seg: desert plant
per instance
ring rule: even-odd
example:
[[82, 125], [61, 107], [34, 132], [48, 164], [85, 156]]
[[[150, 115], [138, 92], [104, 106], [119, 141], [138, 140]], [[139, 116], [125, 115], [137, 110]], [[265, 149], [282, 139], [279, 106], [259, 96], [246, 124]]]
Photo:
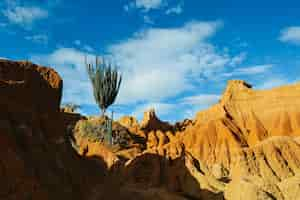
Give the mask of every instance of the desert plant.
[[[85, 57], [85, 62], [89, 77], [92, 83], [93, 88], [93, 92], [95, 100], [102, 112], [102, 117], [104, 117], [106, 110], [109, 106], [113, 104], [118, 94], [122, 80], [122, 77], [115, 67], [114, 70], [111, 63], [107, 61], [104, 58], [100, 59], [97, 55], [95, 62], [95, 64], [87, 63], [87, 59]], [[108, 120], [105, 124], [107, 135], [107, 142], [112, 145], [112, 119]]]
[[105, 132], [104, 124], [100, 123], [94, 123], [90, 121], [86, 120], [82, 121], [78, 124], [79, 129], [79, 133], [81, 137], [83, 137], [88, 138], [90, 141], [95, 142], [104, 142], [105, 136], [104, 134]]
[[[98, 120], [82, 120], [77, 123], [75, 130], [77, 135], [88, 140], [92, 142], [97, 142], [104, 143], [111, 147], [115, 146], [114, 147], [118, 146], [124, 148], [128, 146], [130, 139], [130, 135], [124, 130], [120, 129], [120, 127], [118, 127], [117, 123], [113, 123], [113, 121], [109, 119], [107, 119], [107, 123], [103, 120], [102, 119]], [[110, 129], [112, 133], [111, 135], [107, 134], [107, 125], [108, 123], [109, 125], [108, 129]]]
[[108, 131], [107, 138], [108, 136], [107, 140], [109, 144], [113, 145], [113, 138], [112, 133], [113, 129], [112, 131], [113, 125], [113, 111], [110, 119], [107, 120], [109, 121], [105, 124], [107, 124], [107, 133]]
[[85, 57], [85, 62], [89, 77], [92, 83], [93, 87], [93, 92], [95, 100], [102, 112], [102, 116], [104, 116], [106, 110], [109, 106], [113, 104], [118, 94], [122, 80], [122, 76], [121, 75], [117, 70], [115, 67], [113, 70], [113, 65], [109, 62], [104, 59], [103, 57], [100, 61], [100, 57], [96, 57], [95, 65], [93, 64], [87, 63], [87, 59]]

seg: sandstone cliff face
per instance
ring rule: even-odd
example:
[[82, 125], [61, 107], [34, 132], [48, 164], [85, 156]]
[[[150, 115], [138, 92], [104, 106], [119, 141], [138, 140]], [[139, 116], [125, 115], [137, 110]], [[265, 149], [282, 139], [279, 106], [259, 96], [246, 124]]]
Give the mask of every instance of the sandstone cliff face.
[[[300, 129], [299, 112], [299, 107], [300, 103], [296, 100], [300, 98], [300, 85], [297, 84], [275, 88], [271, 90], [255, 90], [251, 89], [251, 86], [243, 81], [229, 81], [220, 103], [208, 110], [203, 112], [199, 112], [196, 118], [198, 123], [202, 123], [223, 117], [228, 114], [233, 118], [244, 134], [250, 134], [253, 132], [263, 132], [268, 133], [269, 136], [278, 135], [292, 135]], [[253, 141], [249, 141], [250, 144]]]
[[[297, 195], [291, 195], [286, 191], [295, 191], [298, 195], [298, 189], [289, 182], [297, 183], [300, 165], [297, 150], [298, 152], [299, 144], [296, 139], [299, 134], [300, 106], [300, 84], [285, 86], [268, 90], [254, 91], [251, 86], [243, 81], [230, 81], [219, 103], [207, 110], [199, 112], [194, 120], [192, 121], [181, 131], [160, 130], [158, 129], [148, 132], [147, 137], [147, 152], [176, 160], [181, 157], [182, 152], [190, 152], [192, 156], [206, 168], [205, 178], [212, 177], [209, 182], [213, 182], [217, 185], [225, 184], [226, 188], [218, 187], [218, 191], [224, 191], [226, 199], [245, 199], [245, 193], [248, 199], [297, 199]], [[201, 188], [208, 183], [197, 176], [195, 177]], [[191, 196], [199, 198], [194, 192]], [[210, 186], [208, 190], [214, 191], [209, 183]], [[196, 194], [201, 194], [199, 190]], [[239, 186], [243, 189], [238, 190]], [[181, 191], [185, 187], [181, 187]]]
[[[132, 117], [124, 117], [113, 124], [114, 134], [125, 136], [126, 146], [115, 148], [108, 148], [100, 142], [91, 142], [87, 138], [76, 135], [78, 124], [88, 121], [98, 123], [99, 118], [87, 118], [74, 114], [59, 113], [62, 85], [62, 80], [56, 72], [49, 68], [42, 67], [26, 62], [17, 62], [0, 60], [0, 91], [1, 95], [0, 103], [0, 199], [16, 200], [25, 199], [41, 200], [46, 199], [64, 199], [87, 200], [110, 199], [158, 199], [167, 200], [171, 199], [240, 200], [255, 200], [266, 199], [295, 200], [299, 199], [300, 191], [300, 105], [300, 84], [259, 91], [253, 90], [250, 85], [242, 81], [230, 81], [219, 103], [207, 110], [199, 112], [194, 120], [187, 120], [171, 125], [160, 120], [153, 110], [146, 112], [143, 120], [140, 124]], [[73, 126], [75, 131], [72, 136]]]
[[195, 119], [195, 125], [188, 127], [184, 134], [183, 140], [187, 150], [191, 151], [194, 156], [208, 163], [213, 163], [217, 162], [222, 164], [229, 168], [231, 163], [231, 157], [236, 149], [252, 147], [269, 137], [276, 136], [295, 136], [299, 135], [300, 121], [300, 101], [297, 100], [300, 98], [300, 84], [285, 86], [269, 90], [253, 90], [250, 85], [242, 81], [229, 81], [228, 85], [219, 103], [204, 111], [199, 112]]
[[0, 87], [1, 93], [4, 94], [1, 99], [1, 102], [5, 103], [10, 102], [8, 106], [13, 105], [26, 107], [28, 109], [34, 109], [38, 111], [58, 111], [62, 93], [62, 80], [56, 72], [52, 69], [35, 65], [29, 62], [16, 62], [5, 60], [0, 60]]
[[[116, 161], [112, 164], [117, 166], [121, 190], [140, 192], [152, 188], [158, 188], [187, 197], [197, 199], [227, 199], [231, 200], [244, 199], [298, 199], [299, 188], [294, 185], [299, 183], [300, 158], [298, 152], [300, 146], [298, 142], [300, 105], [298, 105], [298, 98], [299, 84], [277, 88], [267, 91], [254, 91], [250, 85], [242, 81], [230, 81], [219, 103], [207, 110], [199, 112], [194, 120], [187, 120], [177, 123], [173, 126], [158, 119], [153, 110], [145, 113], [143, 121], [140, 125], [133, 117], [124, 117], [118, 122], [125, 127], [146, 140], [146, 149], [132, 148], [115, 153], [106, 158], [122, 155], [122, 158], [126, 157], [125, 163]], [[103, 151], [99, 151], [98, 155], [108, 155]], [[92, 149], [102, 149], [96, 145]]]
[[27, 62], [17, 62], [0, 60], [0, 91], [1, 95], [0, 102], [0, 188], [0, 199], [11, 200], [15, 200], [30, 199], [34, 200], [53, 199], [83, 199], [85, 195], [85, 191], [88, 184], [95, 182], [93, 177], [101, 177], [101, 175], [95, 175], [91, 176], [88, 171], [82, 170], [82, 168], [90, 169], [94, 167], [89, 161], [85, 162], [78, 156], [64, 137], [64, 130], [62, 121], [60, 118], [59, 108], [62, 86], [62, 81], [58, 74], [52, 69], [38, 66]]
[[[296, 138], [285, 136], [277, 136], [267, 139], [254, 147], [242, 149], [234, 155], [233, 166], [231, 170], [232, 180], [227, 186], [225, 193], [225, 197], [228, 199], [293, 199], [299, 199], [299, 179], [300, 159], [299, 154], [300, 146]], [[241, 190], [237, 190], [236, 187], [241, 187]], [[289, 192], [293, 190], [293, 194]]]

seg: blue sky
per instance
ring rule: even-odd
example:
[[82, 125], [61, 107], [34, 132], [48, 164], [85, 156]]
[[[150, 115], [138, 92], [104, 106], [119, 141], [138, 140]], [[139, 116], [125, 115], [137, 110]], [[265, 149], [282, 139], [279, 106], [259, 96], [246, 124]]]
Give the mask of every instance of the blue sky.
[[198, 110], [204, 109], [217, 102], [226, 86], [226, 82], [231, 79], [244, 79], [258, 89], [268, 89], [279, 85], [292, 83], [299, 80], [300, 66], [300, 2], [287, 0], [283, 1], [243, 1], [213, 0], [209, 1], [183, 0], [115, 0], [107, 1], [91, 0], [87, 3], [83, 0], [55, 0], [51, 1], [37, 0], [1, 0], [0, 5], [0, 57], [17, 60], [29, 60], [39, 64], [50, 66], [56, 69], [64, 79], [63, 103], [71, 102], [81, 105], [81, 112], [86, 114], [95, 115], [100, 113], [93, 98], [91, 86], [87, 76], [84, 64], [84, 56], [87, 55], [91, 61], [94, 55], [103, 55], [111, 57], [118, 66], [123, 75], [124, 80], [115, 105], [111, 107], [118, 115], [133, 115], [141, 119], [144, 111], [150, 108], [155, 108], [160, 118], [172, 122], [186, 118], [193, 118]]

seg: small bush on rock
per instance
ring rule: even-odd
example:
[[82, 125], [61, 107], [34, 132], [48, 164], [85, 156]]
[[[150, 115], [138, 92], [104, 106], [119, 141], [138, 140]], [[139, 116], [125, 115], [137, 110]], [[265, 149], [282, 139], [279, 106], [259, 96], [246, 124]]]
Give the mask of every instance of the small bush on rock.
[[81, 137], [88, 138], [90, 141], [95, 142], [104, 142], [105, 136], [105, 129], [104, 124], [98, 123], [91, 123], [93, 122], [86, 120], [84, 120], [80, 122], [79, 129], [79, 133]]
[[80, 137], [85, 138], [92, 142], [99, 142], [111, 147], [114, 146], [118, 146], [122, 148], [127, 148], [131, 140], [129, 132], [116, 123], [115, 122], [113, 123], [112, 132], [112, 143], [108, 143], [107, 136], [107, 132], [105, 124], [106, 120], [100, 119], [90, 119], [88, 120], [83, 120], [79, 122], [76, 126], [75, 131]]

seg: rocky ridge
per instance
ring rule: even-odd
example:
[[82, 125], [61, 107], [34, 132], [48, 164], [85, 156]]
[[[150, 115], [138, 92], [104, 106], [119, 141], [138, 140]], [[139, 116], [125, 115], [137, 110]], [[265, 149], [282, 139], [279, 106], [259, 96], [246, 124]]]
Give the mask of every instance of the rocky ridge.
[[[300, 193], [300, 138], [300, 84], [279, 87], [271, 90], [253, 90], [249, 84], [243, 81], [230, 81], [219, 103], [204, 111], [199, 112], [193, 120], [187, 120], [171, 125], [160, 120], [152, 109], [145, 113], [144, 120], [140, 123], [133, 117], [124, 117], [114, 123], [114, 134], [126, 135], [128, 141], [127, 146], [115, 149], [106, 146], [99, 142], [93, 142], [77, 134], [76, 126], [85, 121], [97, 122], [102, 119], [89, 118], [60, 112], [59, 108], [62, 88], [62, 80], [54, 70], [27, 62], [19, 62], [0, 60], [0, 91], [2, 95], [0, 99], [0, 157], [0, 199], [71, 199], [86, 200], [109, 199], [213, 199], [243, 200], [248, 199], [267, 199], [298, 200]], [[70, 127], [75, 127], [74, 135], [70, 135]]]

